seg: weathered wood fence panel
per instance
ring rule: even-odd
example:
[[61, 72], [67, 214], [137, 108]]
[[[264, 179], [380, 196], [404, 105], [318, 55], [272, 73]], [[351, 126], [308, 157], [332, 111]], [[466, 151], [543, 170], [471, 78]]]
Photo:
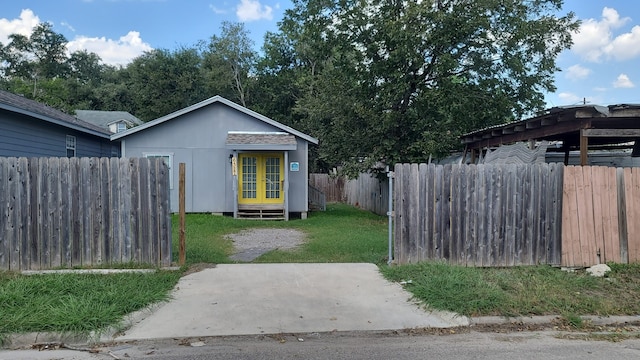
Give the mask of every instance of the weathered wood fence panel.
[[171, 262], [171, 228], [168, 169], [162, 161], [157, 159], [117, 158], [0, 158], [0, 270], [16, 271], [81, 266], [101, 266], [111, 264], [132, 262], [168, 266]]
[[389, 194], [388, 187], [388, 179], [381, 181], [375, 176], [370, 174], [362, 174], [356, 179], [348, 179], [345, 177], [333, 177], [326, 174], [310, 174], [309, 184], [325, 193], [326, 202], [341, 202], [350, 204], [375, 213], [381, 215], [387, 214], [388, 208]]
[[565, 168], [563, 200], [562, 260], [563, 266], [578, 267], [610, 262], [623, 263], [640, 261], [640, 168], [619, 168], [595, 166], [569, 166]]
[[504, 266], [546, 264], [561, 265], [561, 231], [563, 166], [555, 164], [515, 165], [454, 165], [396, 164], [395, 169], [395, 258], [400, 263], [411, 263], [428, 260], [444, 260], [454, 264], [468, 266]]

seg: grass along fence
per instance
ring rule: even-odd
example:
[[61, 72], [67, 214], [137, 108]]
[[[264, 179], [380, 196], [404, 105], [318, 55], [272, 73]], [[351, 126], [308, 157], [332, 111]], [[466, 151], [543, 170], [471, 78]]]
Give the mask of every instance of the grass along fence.
[[364, 173], [360, 175], [357, 179], [349, 179], [343, 176], [334, 177], [327, 174], [310, 174], [309, 184], [314, 187], [322, 191], [325, 195], [327, 202], [340, 202], [349, 204], [365, 210], [371, 211], [379, 215], [385, 215], [388, 210], [388, 203], [389, 195], [387, 179], [381, 181], [373, 175]]
[[161, 160], [140, 158], [0, 158], [0, 269], [13, 271], [105, 265], [131, 262], [167, 266], [171, 264], [171, 228], [168, 169]]

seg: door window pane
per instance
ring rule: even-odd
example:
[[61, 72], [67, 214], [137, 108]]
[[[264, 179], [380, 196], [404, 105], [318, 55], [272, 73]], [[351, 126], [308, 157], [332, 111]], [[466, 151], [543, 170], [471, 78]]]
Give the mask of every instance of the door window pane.
[[281, 185], [280, 172], [280, 158], [276, 157], [265, 157], [265, 197], [268, 199], [280, 199], [280, 190]]
[[242, 157], [242, 164], [241, 162], [242, 170], [242, 197], [246, 199], [257, 199], [257, 157]]

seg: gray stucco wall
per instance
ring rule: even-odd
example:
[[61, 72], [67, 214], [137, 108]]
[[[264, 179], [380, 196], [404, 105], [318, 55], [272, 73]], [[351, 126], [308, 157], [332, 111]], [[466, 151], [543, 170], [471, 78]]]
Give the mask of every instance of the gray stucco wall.
[[[229, 155], [234, 153], [233, 149], [226, 148], [225, 143], [228, 131], [265, 131], [272, 132], [281, 130], [221, 103], [213, 103], [203, 107], [122, 138], [123, 157], [142, 157], [149, 154], [168, 154], [172, 156], [171, 171], [172, 175], [171, 208], [173, 212], [178, 212], [178, 185], [179, 163], [184, 162], [186, 166], [186, 212], [234, 212], [234, 182]], [[289, 204], [289, 212], [306, 212], [308, 208], [307, 199], [307, 184], [308, 174], [307, 157], [308, 145], [306, 141], [298, 138], [297, 150], [289, 152], [289, 161], [296, 161], [300, 163], [300, 171], [290, 173]], [[289, 171], [288, 163], [284, 171]]]
[[76, 136], [76, 157], [109, 157], [113, 155], [119, 156], [120, 148], [119, 142], [112, 142], [107, 138], [102, 138], [84, 133], [38, 119], [4, 110], [0, 110], [0, 156], [7, 157], [66, 157], [66, 135]]

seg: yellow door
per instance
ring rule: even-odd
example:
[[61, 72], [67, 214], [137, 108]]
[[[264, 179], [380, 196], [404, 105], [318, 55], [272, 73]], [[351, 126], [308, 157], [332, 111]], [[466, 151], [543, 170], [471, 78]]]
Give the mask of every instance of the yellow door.
[[239, 155], [239, 168], [238, 179], [239, 183], [238, 200], [238, 204], [276, 204], [284, 202], [283, 184], [284, 182], [284, 167], [283, 154], [271, 153], [266, 154], [250, 153], [244, 153]]

